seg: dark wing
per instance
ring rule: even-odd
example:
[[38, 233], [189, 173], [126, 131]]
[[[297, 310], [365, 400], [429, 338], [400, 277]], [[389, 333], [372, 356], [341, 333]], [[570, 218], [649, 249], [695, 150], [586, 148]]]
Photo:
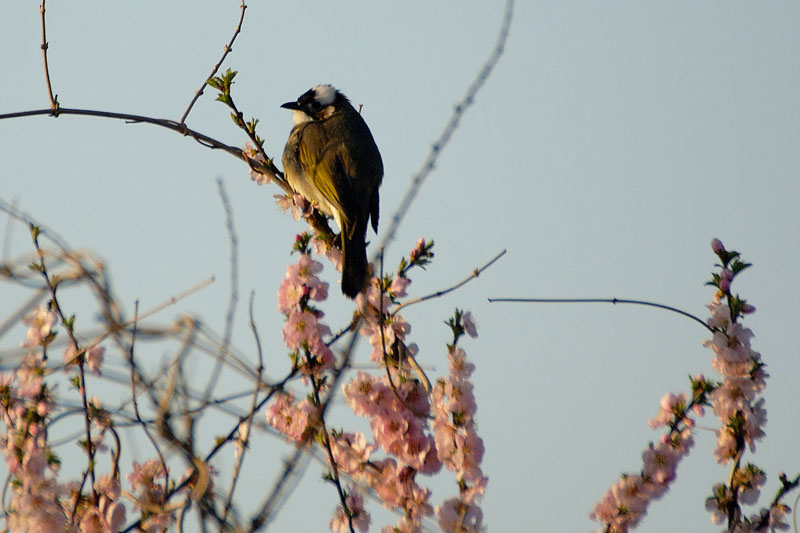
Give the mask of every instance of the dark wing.
[[[378, 188], [381, 182], [383, 171], [381, 156], [366, 124], [353, 108], [335, 113], [323, 121], [313, 121], [306, 124], [302, 131], [303, 139], [298, 157], [321, 194], [337, 208], [348, 227], [347, 232], [356, 231], [354, 221], [363, 220], [365, 228], [368, 217], [372, 217], [373, 227], [377, 228], [378, 210]], [[346, 113], [352, 113], [350, 120], [346, 120]]]

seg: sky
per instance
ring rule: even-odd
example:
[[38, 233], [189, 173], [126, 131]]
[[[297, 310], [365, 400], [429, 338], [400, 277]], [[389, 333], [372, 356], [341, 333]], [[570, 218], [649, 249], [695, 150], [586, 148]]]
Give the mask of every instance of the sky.
[[[479, 431], [487, 446], [483, 468], [490, 481], [483, 505], [489, 531], [593, 531], [589, 511], [621, 473], [640, 470], [642, 450], [660, 435], [647, 427], [665, 393], [689, 391], [688, 375], [712, 373], [704, 328], [675, 314], [634, 306], [489, 303], [488, 298], [636, 298], [674, 306], [705, 319], [712, 290], [705, 285], [716, 262], [709, 243], [716, 236], [754, 265], [734, 286], [759, 311], [745, 320], [771, 375], [765, 393], [769, 419], [766, 438], [748, 458], [768, 472], [764, 501], [775, 493], [778, 473], [797, 474], [799, 354], [790, 334], [800, 318], [791, 284], [800, 264], [800, 149], [800, 3], [789, 1], [556, 2], [517, 1], [505, 53], [452, 137], [385, 253], [389, 269], [423, 237], [436, 240], [434, 264], [412, 276], [411, 296], [422, 296], [451, 286], [504, 249], [508, 253], [477, 279], [447, 296], [408, 308], [411, 340], [420, 346], [420, 362], [436, 376], [446, 368], [447, 319], [455, 308], [473, 311], [480, 336], [461, 345], [474, 362]], [[106, 261], [118, 300], [130, 316], [137, 298], [145, 310], [214, 275], [217, 281], [152, 318], [162, 324], [190, 312], [218, 333], [223, 330], [230, 289], [229, 241], [216, 181], [221, 179], [232, 204], [239, 248], [239, 293], [233, 344], [251, 362], [255, 356], [247, 319], [247, 295], [255, 290], [254, 314], [266, 348], [268, 374], [280, 377], [289, 367], [279, 334], [283, 321], [274, 301], [295, 235], [304, 227], [274, 205], [278, 188], [253, 184], [243, 162], [164, 129], [104, 119], [65, 116], [0, 120], [0, 197], [59, 233], [76, 249], [91, 250]], [[222, 67], [238, 71], [233, 96], [246, 117], [257, 117], [267, 152], [278, 160], [291, 125], [291, 114], [279, 107], [318, 83], [332, 83], [362, 109], [384, 159], [380, 228], [371, 252], [460, 98], [488, 57], [502, 20], [502, 2], [251, 2], [239, 37]], [[222, 52], [240, 16], [236, 0], [116, 3], [87, 1], [47, 4], [50, 77], [60, 105], [178, 119]], [[6, 2], [0, 17], [0, 113], [47, 108], [38, 6], [31, 2]], [[709, 415], [699, 422], [693, 452], [682, 464], [670, 493], [653, 505], [638, 532], [712, 531], [704, 504], [713, 484], [727, 479], [727, 469], [713, 462], [715, 419]], [[325, 531], [337, 499], [313, 463], [271, 527], [275, 531]], [[241, 499], [245, 511], [257, 501], [292, 449], [275, 437], [264, 434], [252, 451]], [[247, 140], [208, 90], [186, 120], [190, 127], [234, 146]], [[353, 305], [337, 293], [337, 275], [328, 264], [324, 272], [333, 289], [324, 310], [334, 331], [349, 319]], [[3, 220], [4, 260], [32, 250], [24, 226]], [[0, 285], [0, 310], [5, 317], [23, 301], [22, 292], [4, 283]], [[155, 344], [140, 347], [139, 361], [156, 369], [170, 349]], [[455, 494], [454, 482], [446, 477], [433, 485], [435, 504]], [[340, 397], [334, 416], [344, 427], [365, 428], [347, 416]], [[396, 520], [371, 503], [375, 530]], [[146, 460], [147, 448], [132, 445], [127, 459]], [[198, 387], [207, 381], [208, 362], [198, 362]], [[86, 308], [77, 323], [91, 325], [95, 316]], [[14, 347], [20, 340], [6, 336], [0, 347]], [[125, 394], [109, 389], [111, 404]], [[229, 456], [218, 465], [223, 473], [232, 463]]]

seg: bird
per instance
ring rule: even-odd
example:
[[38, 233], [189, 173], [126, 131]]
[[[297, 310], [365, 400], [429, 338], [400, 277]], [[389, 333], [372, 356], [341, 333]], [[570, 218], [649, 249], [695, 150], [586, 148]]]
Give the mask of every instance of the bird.
[[369, 221], [377, 235], [379, 212], [379, 189], [383, 176], [383, 162], [378, 148], [367, 124], [345, 95], [329, 84], [321, 84], [309, 89], [294, 101], [285, 103], [280, 106], [293, 111], [293, 126], [285, 146], [282, 158], [285, 176], [292, 189], [323, 213], [333, 218], [340, 227], [342, 259], [341, 291], [350, 299], [354, 299], [367, 284], [368, 264], [366, 249], [366, 234]]

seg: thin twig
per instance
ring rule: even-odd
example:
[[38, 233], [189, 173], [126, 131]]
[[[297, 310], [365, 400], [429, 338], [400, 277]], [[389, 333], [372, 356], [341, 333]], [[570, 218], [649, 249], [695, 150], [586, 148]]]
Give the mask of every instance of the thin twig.
[[393, 316], [401, 309], [408, 306], [428, 300], [441, 297], [449, 293], [458, 289], [477, 277], [508, 252], [504, 249], [482, 266], [474, 269], [470, 275], [463, 280], [450, 287], [425, 296], [406, 301], [396, 307], [392, 314]]
[[704, 321], [691, 313], [669, 306], [647, 301], [626, 299], [610, 298], [597, 299], [587, 298], [566, 298], [564, 299], [556, 298], [488, 298], [489, 303], [597, 303], [628, 304], [648, 306], [673, 312], [691, 319], [697, 322], [713, 333], [715, 330]]
[[[215, 278], [212, 276], [175, 295], [170, 297], [163, 302], [149, 309], [141, 314], [138, 319], [140, 321], [159, 312], [160, 311], [165, 308], [175, 304], [190, 295], [208, 286], [214, 282]], [[130, 321], [124, 325], [129, 326], [136, 323], [134, 321]]]
[[225, 523], [233, 503], [234, 492], [238, 481], [245, 454], [249, 444], [251, 427], [252, 421], [255, 415], [258, 402], [258, 394], [260, 390], [262, 382], [263, 364], [263, 357], [262, 348], [255, 321], [253, 308], [255, 293], [251, 292], [249, 304], [249, 320], [250, 328], [254, 336], [258, 356], [257, 379], [252, 395], [251, 405], [248, 419], [243, 430], [241, 423], [239, 429], [239, 439], [240, 447], [238, 456], [236, 458], [232, 474], [231, 481], [222, 516], [222, 522]]
[[227, 312], [225, 318], [225, 325], [222, 343], [215, 366], [205, 390], [204, 401], [211, 397], [218, 382], [223, 364], [230, 347], [238, 297], [239, 270], [238, 265], [238, 239], [233, 218], [233, 208], [225, 190], [223, 180], [217, 179], [218, 191], [225, 215], [225, 223], [230, 244], [230, 294]]
[[136, 380], [135, 347], [135, 342], [139, 318], [138, 311], [139, 301], [136, 300], [134, 306], [134, 315], [129, 352], [130, 379], [131, 393], [131, 399], [136, 420], [142, 428], [149, 441], [150, 441], [158, 456], [162, 467], [168, 477], [168, 471], [165, 459], [155, 439], [150, 432], [147, 424], [142, 419], [138, 407], [136, 388]]
[[[245, 120], [243, 114], [236, 105], [230, 92], [225, 92], [226, 104], [232, 111], [232, 118], [237, 126], [247, 135], [255, 149], [257, 154], [261, 156], [262, 161], [254, 160], [263, 166], [260, 170], [256, 169], [251, 162], [250, 155], [243, 151], [249, 165], [257, 171], [270, 177], [271, 180], [276, 183], [289, 195], [293, 195], [294, 191], [289, 184], [282, 173], [275, 166], [272, 160], [266, 153], [263, 147], [263, 140], [259, 139], [255, 132], [255, 128], [250, 128]], [[328, 229], [327, 233], [332, 234], [328, 227], [326, 222], [319, 229], [313, 224], [320, 220], [324, 222], [326, 219], [323, 215], [319, 214], [317, 216], [308, 218], [314, 228], [323, 233]]]
[[[347, 504], [346, 497], [339, 475], [338, 466], [334, 457], [329, 433], [327, 429], [324, 416], [320, 415], [320, 422], [322, 433], [322, 438], [324, 447], [327, 453], [329, 466], [331, 467], [331, 479], [337, 490], [339, 496], [342, 509], [347, 519], [350, 532], [355, 533], [353, 522], [353, 513]], [[316, 405], [321, 407], [322, 404], [319, 392], [322, 386], [320, 380], [312, 373], [310, 375], [313, 391], [313, 395]]]
[[[11, 252], [14, 221], [15, 219], [13, 215], [9, 211], [8, 216], [8, 220], [6, 224], [3, 242], [3, 249], [2, 262], [4, 263], [8, 262]], [[10, 206], [11, 210], [16, 211], [18, 207], [18, 198], [14, 197], [11, 202]]]
[[[45, 262], [45, 253], [38, 242], [41, 229], [31, 226], [33, 244], [39, 259], [37, 269], [43, 277], [51, 296], [50, 308], [57, 314], [61, 323], [65, 329], [76, 354], [81, 354], [81, 349], [74, 331], [74, 320], [67, 318], [62, 309], [57, 296], [58, 280], [54, 281], [49, 274]], [[91, 478], [91, 488], [93, 500], [97, 502], [97, 493], [95, 487], [95, 447], [91, 437], [91, 422], [88, 403], [85, 370], [86, 360], [85, 356], [79, 358], [78, 364], [79, 376], [79, 392], [82, 404], [88, 464], [87, 469], [83, 473], [78, 493], [81, 493], [87, 478]], [[70, 521], [74, 520], [80, 499], [78, 497], [71, 511]]]
[[391, 219], [391, 223], [383, 238], [379, 249], [387, 248], [394, 239], [399, 226], [406, 214], [410, 211], [410, 207], [425, 180], [434, 168], [437, 161], [452, 136], [465, 112], [473, 104], [477, 94], [489, 77], [503, 53], [508, 36], [513, 13], [514, 0], [507, 0], [503, 19], [495, 45], [488, 59], [470, 86], [462, 99], [455, 107], [441, 134], [434, 142], [428, 155], [421, 168], [412, 179], [407, 191]]
[[216, 74], [228, 54], [232, 51], [234, 42], [241, 31], [243, 22], [245, 15], [246, 7], [244, 0], [242, 0], [241, 7], [241, 12], [239, 20], [232, 37], [228, 43], [224, 48], [224, 52], [219, 60], [213, 67], [211, 72], [201, 86], [195, 93], [187, 108], [179, 121], [180, 124], [184, 124], [192, 108], [199, 98], [199, 97], [203, 95], [208, 80]]
[[[246, 421], [251, 416], [249, 412], [238, 417], [235, 425], [224, 438], [217, 439], [213, 447], [206, 455], [204, 459], [204, 463], [209, 463], [224, 446], [235, 439], [240, 427], [241, 423]], [[284, 390], [285, 384], [297, 375], [297, 369], [293, 368], [288, 375], [279, 382], [272, 386], [270, 390], [265, 397], [260, 400], [256, 408], [256, 413], [278, 392]], [[183, 489], [189, 482], [189, 478], [187, 478], [169, 490], [166, 496], [165, 501], [173, 495]]]
[[42, 38], [41, 48], [43, 56], [44, 71], [46, 83], [52, 114], [57, 117], [59, 113], [59, 104], [57, 100], [57, 96], [54, 96], [52, 89], [49, 71], [47, 52], [49, 46], [46, 37], [45, 8], [45, 0], [42, 0], [40, 7]]
[[[259, 511], [254, 514], [250, 521], [249, 531], [254, 532], [266, 528], [274, 518], [274, 510], [278, 507], [288, 498], [292, 491], [297, 485], [298, 478], [309, 463], [310, 459], [313, 455], [307, 452], [307, 448], [303, 446], [297, 446], [292, 457], [285, 461], [283, 471], [281, 475], [277, 480], [270, 492], [266, 497], [260, 507]], [[290, 486], [290, 482], [294, 482], [294, 485]], [[300, 464], [302, 460], [306, 461], [302, 464]]]

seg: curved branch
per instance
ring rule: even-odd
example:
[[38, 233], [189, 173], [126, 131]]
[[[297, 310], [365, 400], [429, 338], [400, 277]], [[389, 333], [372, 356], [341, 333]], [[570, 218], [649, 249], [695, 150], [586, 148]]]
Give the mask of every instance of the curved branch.
[[147, 123], [168, 129], [189, 137], [208, 148], [222, 150], [247, 163], [250, 168], [257, 172], [276, 175], [279, 179], [274, 182], [288, 194], [293, 194], [291, 188], [283, 178], [283, 173], [276, 169], [269, 158], [264, 162], [251, 158], [240, 148], [228, 145], [209, 136], [192, 129], [177, 121], [169, 119], [164, 119], [132, 114], [98, 110], [67, 108], [60, 107], [56, 110], [50, 109], [42, 109], [0, 114], [0, 120], [45, 115], [54, 116], [67, 115], [88, 116], [121, 120], [131, 123]]
[[600, 299], [584, 298], [565, 299], [549, 298], [488, 298], [489, 303], [592, 303], [630, 304], [654, 307], [660, 309], [670, 311], [694, 320], [713, 333], [716, 330], [698, 317], [680, 309], [665, 305], [653, 302], [638, 300], [611, 298]]

